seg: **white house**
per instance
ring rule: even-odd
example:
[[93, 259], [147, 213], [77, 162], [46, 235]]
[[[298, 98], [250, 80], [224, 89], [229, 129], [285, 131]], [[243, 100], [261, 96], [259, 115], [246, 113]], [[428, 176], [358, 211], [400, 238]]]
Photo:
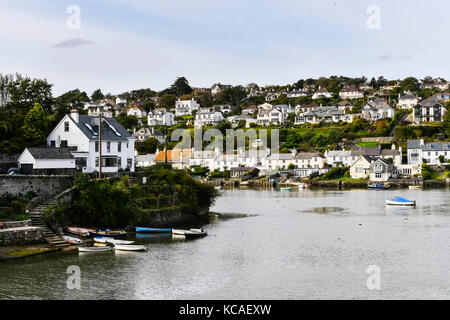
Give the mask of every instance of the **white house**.
[[135, 104], [136, 105], [131, 106], [128, 108], [127, 109], [127, 115], [130, 116], [134, 116], [138, 118], [142, 118], [147, 116], [147, 112], [140, 106]]
[[119, 96], [117, 97], [116, 98], [115, 103], [118, 104], [122, 104], [126, 105], [127, 103], [127, 99], [123, 98]]
[[197, 101], [193, 98], [190, 100], [182, 100], [178, 99], [175, 104], [175, 116], [181, 116], [192, 115], [193, 111], [197, 110], [200, 108], [200, 104], [196, 102]]
[[19, 169], [22, 174], [55, 173], [68, 173], [71, 171], [76, 172], [75, 159], [68, 148], [40, 147], [31, 147], [23, 149], [24, 150], [18, 159]]
[[425, 142], [423, 138], [419, 140], [407, 140], [407, 156], [409, 165], [421, 165], [425, 159], [428, 164], [436, 165], [440, 164], [439, 156], [444, 156], [444, 162], [450, 159], [450, 142]]
[[339, 97], [342, 99], [354, 99], [363, 98], [364, 96], [364, 95], [359, 89], [354, 86], [348, 86], [344, 88], [339, 92]]
[[399, 96], [399, 101], [397, 105], [398, 108], [403, 109], [411, 109], [415, 107], [418, 103], [418, 97], [415, 96], [411, 94], [406, 94], [402, 96]]
[[369, 171], [369, 175], [370, 181], [377, 182], [385, 182], [389, 181], [390, 178], [393, 177], [394, 170], [394, 166], [388, 161], [384, 159], [378, 159], [373, 162], [370, 165]]
[[155, 164], [155, 160], [156, 154], [147, 154], [143, 155], [137, 155], [135, 158], [135, 163], [136, 167], [147, 167], [151, 166]]
[[198, 127], [201, 127], [207, 125], [211, 125], [213, 126], [219, 124], [224, 119], [222, 113], [218, 111], [211, 111], [211, 109], [207, 108], [202, 108], [196, 113], [195, 118], [194, 125]]
[[285, 119], [283, 111], [276, 108], [271, 108], [273, 109], [261, 109], [258, 111], [257, 118], [257, 123], [259, 126], [263, 126], [278, 125], [283, 124]]
[[295, 120], [295, 124], [306, 124], [304, 123], [316, 124], [322, 122], [326, 122], [326, 123], [343, 121], [350, 123], [354, 120], [354, 115], [345, 113], [334, 106], [327, 106], [325, 107], [318, 107], [312, 110], [313, 111], [301, 112], [300, 108], [296, 114]]
[[[47, 137], [47, 145], [53, 147], [70, 147], [72, 155], [75, 157], [77, 168], [89, 173], [99, 170], [99, 153], [100, 149], [99, 140], [99, 118], [81, 115], [79, 115], [77, 110], [72, 110], [70, 116], [69, 114], [64, 117]], [[135, 140], [121, 124], [115, 118], [102, 118], [101, 131], [102, 142], [101, 146], [102, 158], [102, 171], [106, 173], [111, 172], [116, 172], [120, 169], [134, 171], [135, 166], [134, 161], [134, 144]]]
[[250, 128], [250, 126], [253, 122], [255, 124], [257, 123], [257, 119], [255, 119], [252, 117], [248, 115], [242, 114], [244, 115], [240, 115], [232, 116], [227, 117], [227, 121], [231, 123], [233, 128], [237, 127], [238, 126], [240, 121], [245, 121], [245, 128]]
[[326, 88], [320, 88], [313, 94], [312, 99], [316, 99], [327, 98], [331, 98], [331, 95]]
[[175, 115], [171, 112], [167, 112], [165, 108], [157, 108], [148, 113], [148, 125], [152, 126], [157, 125], [164, 125], [171, 126], [175, 124], [176, 124], [175, 120]]
[[380, 119], [390, 118], [394, 118], [395, 111], [386, 101], [385, 99], [380, 98], [373, 100], [369, 101], [362, 109], [363, 118], [369, 121], [376, 121]]
[[329, 150], [331, 151], [326, 150], [324, 156], [325, 154], [327, 164], [331, 165], [332, 167], [336, 167], [340, 166], [349, 167], [353, 165], [354, 163], [360, 156], [365, 154], [365, 150]]

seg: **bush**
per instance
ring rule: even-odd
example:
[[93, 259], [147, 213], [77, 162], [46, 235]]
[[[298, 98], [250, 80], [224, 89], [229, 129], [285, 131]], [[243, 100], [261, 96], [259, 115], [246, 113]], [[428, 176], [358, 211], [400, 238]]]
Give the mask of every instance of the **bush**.
[[347, 167], [337, 167], [330, 170], [324, 174], [322, 176], [322, 180], [333, 180], [338, 179], [346, 175], [348, 171], [349, 171]]

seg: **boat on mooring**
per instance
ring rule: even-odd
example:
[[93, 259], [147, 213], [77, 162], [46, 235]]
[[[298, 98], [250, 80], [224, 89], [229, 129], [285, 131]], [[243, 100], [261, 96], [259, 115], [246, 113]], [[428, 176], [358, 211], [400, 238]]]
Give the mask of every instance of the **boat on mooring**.
[[97, 243], [108, 244], [106, 243], [117, 244], [130, 245], [134, 243], [135, 241], [126, 240], [122, 240], [109, 237], [93, 237], [94, 241]]
[[176, 229], [172, 229], [172, 234], [178, 236], [183, 236], [187, 239], [191, 239], [204, 237], [207, 236], [207, 232], [202, 229], [198, 229], [192, 228], [190, 230]]
[[280, 188], [280, 191], [290, 191], [293, 189], [290, 187], [284, 187]]
[[168, 233], [172, 232], [172, 229], [170, 228], [159, 228], [141, 227], [137, 227], [135, 228], [137, 233]]
[[83, 242], [83, 240], [75, 237], [64, 235], [62, 235], [61, 238], [66, 242], [73, 244], [82, 244]]
[[90, 253], [107, 252], [112, 250], [112, 247], [108, 246], [96, 247], [84, 247], [80, 246], [79, 248], [78, 246], [78, 251], [81, 252]]
[[66, 228], [67, 232], [68, 232], [72, 234], [81, 236], [86, 237], [88, 237], [90, 232], [94, 232], [97, 230], [88, 228], [70, 227], [68, 227]]
[[416, 206], [416, 201], [414, 200], [410, 200], [400, 197], [394, 197], [390, 199], [386, 199], [386, 203], [387, 205], [402, 206]]
[[147, 246], [145, 245], [129, 245], [119, 244], [115, 244], [114, 246], [115, 250], [124, 251], [147, 251]]
[[389, 189], [389, 185], [384, 185], [373, 183], [374, 184], [370, 184], [366, 187], [369, 189], [377, 189], [384, 190]]
[[419, 185], [409, 185], [409, 189], [412, 190], [420, 190], [421, 188], [421, 186]]
[[107, 229], [105, 230], [96, 230], [92, 232], [89, 232], [89, 237], [101, 237], [118, 238], [122, 238], [126, 236], [127, 234], [127, 232], [123, 230], [111, 230]]

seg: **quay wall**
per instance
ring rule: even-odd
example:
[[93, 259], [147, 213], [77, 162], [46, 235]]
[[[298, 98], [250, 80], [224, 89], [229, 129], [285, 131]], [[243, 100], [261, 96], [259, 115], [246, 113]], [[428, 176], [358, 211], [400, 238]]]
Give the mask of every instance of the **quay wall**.
[[45, 243], [45, 229], [41, 227], [27, 227], [18, 227], [14, 228], [0, 229], [0, 246], [4, 246], [25, 245], [30, 244]]
[[73, 183], [73, 176], [68, 175], [62, 176], [52, 176], [30, 175], [0, 175], [0, 196], [8, 194], [16, 196], [32, 191], [41, 196], [54, 196], [63, 191], [72, 187]]

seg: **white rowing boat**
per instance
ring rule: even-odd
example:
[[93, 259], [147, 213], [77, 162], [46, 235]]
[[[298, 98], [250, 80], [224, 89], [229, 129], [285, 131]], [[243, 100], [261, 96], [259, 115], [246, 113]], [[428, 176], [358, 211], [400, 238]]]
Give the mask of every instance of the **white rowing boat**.
[[123, 245], [115, 244], [115, 246], [114, 246], [116, 250], [125, 251], [145, 251], [147, 250], [147, 246], [145, 245]]
[[410, 200], [399, 197], [393, 197], [395, 198], [388, 199], [387, 198], [386, 203], [387, 205], [404, 206], [416, 206], [416, 201], [414, 200]]
[[103, 247], [78, 247], [79, 252], [93, 253], [98, 252], [104, 252], [111, 251], [112, 249], [111, 247], [107, 246]]
[[95, 242], [100, 243], [107, 244], [105, 243], [118, 244], [129, 245], [134, 243], [136, 241], [121, 240], [108, 237], [95, 237], [94, 240]]

